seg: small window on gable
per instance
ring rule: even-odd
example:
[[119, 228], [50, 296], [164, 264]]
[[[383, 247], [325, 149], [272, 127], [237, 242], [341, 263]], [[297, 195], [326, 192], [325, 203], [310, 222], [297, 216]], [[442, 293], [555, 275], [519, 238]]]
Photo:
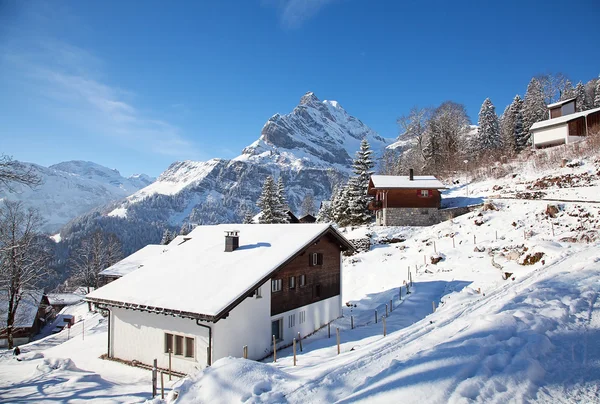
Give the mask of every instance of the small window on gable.
[[175, 335], [175, 355], [183, 355], [184, 349], [183, 342], [184, 344], [184, 338], [183, 336]]
[[309, 266], [312, 266], [323, 265], [323, 254], [321, 253], [311, 253], [309, 256]]
[[427, 198], [431, 195], [429, 190], [419, 190], [418, 192], [418, 196], [422, 198]]
[[254, 297], [256, 298], [260, 298], [262, 297], [261, 293], [261, 289], [259, 286], [254, 292]]
[[186, 337], [185, 340], [185, 357], [192, 358], [194, 357], [194, 338]]
[[173, 334], [167, 333], [165, 333], [165, 353], [169, 353], [169, 352], [173, 353]]
[[273, 279], [272, 282], [272, 292], [278, 292], [282, 290], [282, 280], [280, 279]]
[[289, 278], [289, 289], [294, 289], [296, 284], [296, 278], [293, 276]]
[[299, 276], [299, 283], [300, 287], [302, 287], [306, 286], [306, 275], [303, 274]]

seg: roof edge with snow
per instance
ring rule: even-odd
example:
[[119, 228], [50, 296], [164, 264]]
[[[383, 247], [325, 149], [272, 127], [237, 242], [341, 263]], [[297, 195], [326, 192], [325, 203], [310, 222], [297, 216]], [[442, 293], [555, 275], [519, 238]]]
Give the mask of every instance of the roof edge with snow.
[[600, 107], [598, 108], [590, 109], [588, 110], [566, 115], [559, 117], [551, 119], [536, 122], [531, 126], [530, 130], [535, 130], [548, 127], [559, 125], [566, 123], [578, 118], [587, 116], [588, 115], [600, 111]]

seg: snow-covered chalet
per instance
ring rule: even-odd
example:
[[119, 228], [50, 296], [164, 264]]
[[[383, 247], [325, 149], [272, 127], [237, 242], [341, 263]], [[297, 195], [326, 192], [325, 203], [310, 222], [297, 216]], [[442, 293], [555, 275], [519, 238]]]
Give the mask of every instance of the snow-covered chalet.
[[580, 112], [576, 112], [576, 98], [572, 98], [548, 105], [549, 119], [537, 122], [532, 125], [530, 129], [532, 140], [533, 149], [565, 144], [569, 144], [583, 140], [592, 133], [596, 131], [600, 132], [600, 108], [592, 109]]
[[171, 355], [172, 370], [183, 373], [204, 367], [223, 357], [243, 355], [243, 347], [247, 346], [248, 358], [258, 360], [273, 352], [273, 335], [278, 348], [289, 345], [297, 335], [306, 336], [341, 316], [342, 252], [353, 249], [353, 245], [329, 224], [258, 224], [242, 225], [223, 225], [197, 226], [182, 242], [157, 255], [152, 255], [138, 264], [136, 269], [89, 294], [85, 299], [108, 311], [108, 356], [149, 365], [157, 358], [159, 368], [167, 369]]

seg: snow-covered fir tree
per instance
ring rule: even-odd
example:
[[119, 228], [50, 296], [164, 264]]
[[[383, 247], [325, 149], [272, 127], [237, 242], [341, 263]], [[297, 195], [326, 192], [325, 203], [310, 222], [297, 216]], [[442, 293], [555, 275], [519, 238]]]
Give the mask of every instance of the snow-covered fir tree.
[[528, 133], [524, 130], [523, 119], [522, 105], [523, 101], [519, 98], [518, 100], [513, 101], [514, 109], [512, 113], [514, 118], [514, 128], [515, 146], [517, 151], [519, 152], [523, 150], [527, 147], [529, 140]]
[[585, 110], [589, 109], [589, 107], [585, 87], [581, 81], [579, 81], [575, 89], [576, 105], [577, 112], [585, 111]]
[[349, 222], [353, 225], [361, 225], [369, 222], [372, 216], [367, 207], [369, 201], [371, 197], [367, 195], [367, 191], [370, 178], [374, 172], [373, 169], [375, 165], [372, 157], [373, 153], [367, 140], [363, 139], [361, 143], [359, 151], [357, 151], [353, 164], [353, 171], [355, 176], [350, 179], [347, 186], [349, 199], [348, 206]]
[[546, 104], [544, 100], [544, 96], [540, 82], [536, 78], [532, 78], [528, 86], [523, 102], [523, 107], [522, 111], [523, 117], [523, 130], [529, 137], [529, 131], [532, 125], [536, 122], [544, 120], [548, 118], [548, 114]]
[[565, 82], [564, 87], [561, 92], [560, 101], [565, 100], [573, 98], [576, 96], [574, 87], [573, 86], [570, 80], [567, 79]]
[[244, 213], [243, 220], [243, 224], [252, 224], [254, 223], [253, 218], [252, 211], [248, 209], [246, 209]]
[[260, 214], [259, 223], [269, 224], [278, 223], [277, 211], [279, 202], [277, 196], [277, 192], [276, 185], [272, 176], [268, 176], [265, 181], [263, 187], [262, 192], [258, 200], [257, 205], [260, 210]]
[[332, 204], [331, 208], [332, 216], [333, 220], [340, 226], [344, 227], [350, 225], [349, 203], [350, 195], [349, 189], [348, 185], [345, 185], [336, 191], [332, 200]]
[[289, 210], [285, 193], [285, 189], [282, 177], [280, 176], [277, 183], [276, 190], [276, 223], [289, 223], [289, 218], [287, 211]]
[[500, 128], [500, 132], [505, 153], [509, 154], [513, 154], [516, 150], [515, 138], [514, 133], [514, 124], [510, 109], [512, 104], [508, 104], [505, 109], [499, 120]]
[[328, 223], [332, 221], [333, 221], [332, 206], [332, 202], [330, 201], [323, 201], [318, 212], [316, 217], [316, 221], [319, 223]]
[[475, 151], [481, 154], [499, 149], [502, 146], [498, 118], [495, 111], [495, 107], [489, 98], [486, 98], [480, 109], [477, 135], [474, 140], [474, 147]]

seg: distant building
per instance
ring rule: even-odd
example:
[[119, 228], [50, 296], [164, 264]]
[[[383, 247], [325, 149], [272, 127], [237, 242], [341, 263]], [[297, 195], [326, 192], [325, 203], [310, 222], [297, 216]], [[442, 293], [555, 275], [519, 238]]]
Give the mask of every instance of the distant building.
[[48, 302], [52, 307], [54, 309], [55, 313], [59, 313], [64, 307], [68, 306], [75, 305], [83, 301], [85, 295], [73, 293], [48, 293], [47, 296]]
[[248, 358], [259, 360], [273, 352], [273, 338], [278, 348], [290, 345], [295, 337], [308, 335], [342, 315], [341, 304], [342, 251], [353, 250], [353, 245], [329, 224], [306, 224], [299, 226], [284, 224], [237, 224], [226, 225], [199, 226], [188, 235], [189, 240], [165, 253], [144, 259], [143, 266], [89, 294], [86, 299], [102, 309], [109, 311], [108, 356], [150, 365], [156, 357], [160, 368], [168, 368], [170, 358], [173, 370], [184, 373], [209, 365], [215, 360], [229, 356], [242, 357], [242, 348], [246, 345]]
[[[22, 345], [30, 342], [35, 335], [39, 333], [41, 329], [47, 322], [53, 318], [54, 312], [42, 290], [23, 291], [23, 293], [15, 314], [13, 337], [14, 346]], [[4, 290], [0, 294], [0, 347], [8, 347], [7, 332], [8, 296]]]
[[435, 176], [414, 176], [412, 168], [407, 176], [381, 175], [372, 175], [370, 179], [367, 193], [375, 198], [369, 205], [369, 209], [376, 211], [376, 224], [386, 226], [425, 226], [435, 224], [443, 220], [438, 213], [441, 206], [441, 190], [447, 188]]
[[316, 218], [312, 215], [311, 214], [307, 214], [298, 219], [299, 223], [314, 223], [316, 222]]
[[588, 136], [595, 131], [600, 131], [600, 108], [591, 109], [586, 111], [576, 112], [576, 99], [574, 98], [548, 105], [549, 115], [550, 119], [534, 123], [530, 129], [532, 140], [532, 144], [534, 149], [573, 143], [583, 140]]

